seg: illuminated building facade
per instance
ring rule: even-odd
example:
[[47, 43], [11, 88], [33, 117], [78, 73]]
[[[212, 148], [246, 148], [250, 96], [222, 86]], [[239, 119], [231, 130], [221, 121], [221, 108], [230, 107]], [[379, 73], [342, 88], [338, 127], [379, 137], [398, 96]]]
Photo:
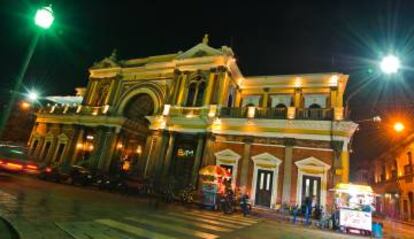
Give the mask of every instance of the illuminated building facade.
[[391, 217], [403, 220], [410, 221], [414, 221], [414, 170], [413, 160], [414, 148], [414, 134], [411, 134], [399, 143], [376, 158], [374, 162], [374, 167], [371, 167], [371, 174], [373, 178], [372, 186], [375, 193], [379, 194], [377, 201], [377, 211]]
[[349, 171], [349, 142], [356, 128], [356, 124], [344, 119], [343, 95], [349, 76], [339, 73], [327, 73], [263, 76], [243, 76], [238, 66], [232, 49], [226, 46], [217, 49], [208, 45], [208, 39], [206, 35], [202, 42], [187, 51], [138, 59], [118, 60], [115, 54], [97, 63], [89, 69], [90, 74], [89, 81], [80, 104], [49, 105], [40, 111], [29, 143], [35, 157], [48, 162], [72, 164], [86, 162], [89, 167], [107, 171], [116, 170], [122, 162], [130, 162], [131, 169], [141, 176], [151, 177], [164, 182], [173, 178], [182, 186], [197, 182], [199, 169], [206, 165], [221, 165], [232, 173], [231, 186], [247, 190], [255, 205], [272, 208], [283, 203], [301, 203], [305, 197], [314, 195], [319, 203], [325, 205], [328, 200], [328, 189], [340, 181], [348, 182]]

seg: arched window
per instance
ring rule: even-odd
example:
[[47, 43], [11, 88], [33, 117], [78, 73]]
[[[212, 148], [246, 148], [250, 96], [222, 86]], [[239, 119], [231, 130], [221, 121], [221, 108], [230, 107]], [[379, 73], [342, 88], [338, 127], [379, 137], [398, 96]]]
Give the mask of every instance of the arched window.
[[203, 81], [201, 77], [198, 77], [193, 80], [190, 83], [188, 88], [188, 92], [186, 101], [185, 106], [202, 106], [204, 98], [205, 91], [206, 85], [205, 81]]
[[279, 119], [284, 119], [286, 116], [287, 112], [287, 108], [285, 104], [281, 103], [280, 103], [276, 105], [274, 112], [276, 118]]
[[233, 95], [231, 94], [229, 94], [227, 105], [227, 107], [230, 107], [228, 108], [232, 107], [233, 101]]
[[194, 82], [192, 83], [191, 83], [188, 90], [188, 94], [186, 104], [186, 106], [193, 106], [193, 104], [196, 93], [197, 84]]
[[308, 107], [311, 109], [319, 109], [322, 107], [318, 104], [312, 104]]
[[287, 108], [284, 104], [281, 103], [275, 106], [277, 107], [275, 108], [280, 109]]
[[203, 81], [201, 82], [200, 83], [198, 87], [197, 96], [195, 106], [202, 106], [204, 98], [205, 86], [205, 82]]

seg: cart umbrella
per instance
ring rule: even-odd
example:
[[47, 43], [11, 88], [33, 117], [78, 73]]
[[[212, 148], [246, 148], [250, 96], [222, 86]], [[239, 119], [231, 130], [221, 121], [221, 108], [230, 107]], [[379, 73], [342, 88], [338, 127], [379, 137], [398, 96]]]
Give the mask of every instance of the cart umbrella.
[[231, 176], [229, 172], [224, 168], [217, 165], [209, 165], [205, 167], [201, 169], [200, 168], [199, 174], [203, 176], [221, 177], [229, 177]]

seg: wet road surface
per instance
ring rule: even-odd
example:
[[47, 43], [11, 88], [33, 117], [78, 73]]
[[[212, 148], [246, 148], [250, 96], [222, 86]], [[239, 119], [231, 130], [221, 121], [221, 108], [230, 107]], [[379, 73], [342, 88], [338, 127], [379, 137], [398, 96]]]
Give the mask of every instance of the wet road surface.
[[[125, 196], [114, 193], [105, 192], [90, 188], [83, 188], [42, 181], [28, 177], [0, 175], [0, 215], [8, 219], [20, 232], [23, 239], [74, 239], [116, 239], [155, 238], [203, 238], [207, 239], [226, 238], [354, 238], [341, 234], [316, 230], [297, 225], [293, 225], [265, 219], [250, 217], [245, 218], [238, 214], [226, 216], [220, 213], [204, 210], [191, 209], [175, 205], [168, 205], [152, 200]], [[405, 235], [414, 235], [411, 227], [398, 229]]]

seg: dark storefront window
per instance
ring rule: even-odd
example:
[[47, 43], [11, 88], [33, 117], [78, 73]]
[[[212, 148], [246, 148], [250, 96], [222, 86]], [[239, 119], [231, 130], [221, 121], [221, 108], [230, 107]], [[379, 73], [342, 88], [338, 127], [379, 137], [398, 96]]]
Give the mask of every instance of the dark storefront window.
[[174, 150], [174, 156], [172, 160], [170, 171], [176, 182], [176, 187], [181, 188], [185, 187], [191, 183], [191, 179], [195, 158], [196, 152], [197, 140], [193, 139], [193, 137], [189, 136], [179, 136]]

